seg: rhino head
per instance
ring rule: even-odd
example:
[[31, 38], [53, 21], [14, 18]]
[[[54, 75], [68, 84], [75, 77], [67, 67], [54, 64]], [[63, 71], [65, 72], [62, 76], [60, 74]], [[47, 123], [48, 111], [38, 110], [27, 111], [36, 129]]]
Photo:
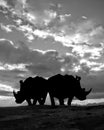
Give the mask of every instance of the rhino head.
[[81, 88], [81, 84], [80, 83], [81, 77], [77, 76], [76, 77], [76, 89], [75, 96], [80, 100], [85, 100], [87, 96], [92, 90], [92, 88], [87, 91], [86, 90], [85, 88]]
[[85, 100], [87, 96], [92, 90], [92, 88], [87, 91], [86, 92], [85, 88], [82, 89], [78, 92], [77, 93], [75, 96], [80, 100]]
[[16, 92], [14, 91], [13, 90], [13, 94], [15, 98], [15, 102], [19, 104], [20, 104], [25, 100], [25, 96], [21, 93], [21, 91]]
[[24, 84], [23, 80], [21, 80], [19, 81], [20, 85], [20, 91], [17, 92], [13, 91], [13, 94], [15, 98], [15, 102], [17, 103], [21, 103], [25, 100], [24, 91]]

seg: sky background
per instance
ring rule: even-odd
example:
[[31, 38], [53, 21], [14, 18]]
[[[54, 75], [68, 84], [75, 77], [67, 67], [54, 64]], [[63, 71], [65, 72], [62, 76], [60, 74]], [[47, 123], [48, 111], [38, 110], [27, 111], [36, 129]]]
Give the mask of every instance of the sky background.
[[[104, 35], [104, 14], [103, 16], [104, 8], [104, 1], [102, 0], [41, 0], [0, 0], [0, 102], [0, 106], [16, 105], [12, 96], [12, 91], [15, 90], [17, 91], [19, 88], [19, 80], [24, 79], [30, 76], [34, 76], [38, 75], [46, 78], [54, 75], [59, 73], [64, 74], [80, 75], [82, 78], [81, 83], [82, 87], [85, 87], [86, 89], [93, 88], [92, 93], [87, 97], [95, 100], [87, 100], [87, 102], [102, 102], [104, 97]], [[94, 99], [99, 98], [99, 101]]]

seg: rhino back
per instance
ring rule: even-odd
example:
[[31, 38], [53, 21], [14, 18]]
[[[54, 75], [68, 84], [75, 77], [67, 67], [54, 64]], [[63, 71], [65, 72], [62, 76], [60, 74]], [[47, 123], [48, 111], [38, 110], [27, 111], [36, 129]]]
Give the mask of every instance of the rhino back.
[[70, 95], [74, 95], [75, 91], [77, 91], [77, 86], [76, 88], [77, 83], [75, 78], [73, 76], [69, 75], [67, 75], [63, 76], [59, 74], [57, 75], [56, 75], [50, 78], [49, 81], [50, 86], [51, 84], [50, 88], [50, 92], [56, 97], [60, 97], [64, 98], [65, 97], [66, 98]]
[[30, 97], [39, 96], [43, 95], [46, 90], [46, 82], [43, 78], [37, 77], [35, 78], [29, 78], [24, 81], [24, 87], [23, 85], [22, 93], [25, 94], [26, 98], [27, 96]]

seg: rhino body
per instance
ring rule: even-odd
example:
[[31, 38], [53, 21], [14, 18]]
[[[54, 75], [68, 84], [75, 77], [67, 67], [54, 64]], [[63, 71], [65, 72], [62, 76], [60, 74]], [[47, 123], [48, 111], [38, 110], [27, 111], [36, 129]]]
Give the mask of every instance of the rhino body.
[[15, 99], [16, 103], [17, 103], [19, 104], [26, 100], [28, 104], [28, 105], [32, 105], [31, 99], [33, 99], [33, 105], [35, 105], [38, 100], [39, 104], [43, 105], [45, 101], [47, 94], [47, 89], [45, 88], [48, 88], [44, 85], [46, 85], [46, 80], [44, 78], [40, 77], [36, 76], [38, 77], [33, 78], [31, 77], [28, 78], [23, 82], [24, 81], [20, 81], [20, 89], [16, 94], [15, 90], [13, 93], [16, 100]]
[[64, 76], [59, 74], [57, 75], [56, 75], [48, 79], [48, 84], [52, 85], [51, 86], [49, 91], [51, 102], [54, 107], [55, 103], [55, 99], [53, 98], [57, 98], [59, 101], [60, 105], [64, 105], [64, 99], [67, 98], [68, 98], [68, 100], [67, 105], [71, 105], [72, 99], [75, 97], [80, 100], [85, 100], [87, 95], [91, 92], [91, 88], [89, 91], [85, 91], [85, 88], [81, 88], [80, 82], [81, 78], [81, 77], [76, 76], [76, 78], [71, 75], [64, 75]]
[[80, 100], [85, 100], [87, 95], [91, 92], [91, 88], [89, 91], [85, 91], [85, 88], [81, 88], [80, 82], [81, 78], [77, 76], [76, 77], [76, 78], [70, 75], [61, 75], [59, 74], [51, 77], [47, 80], [41, 77], [38, 77], [38, 76], [34, 78], [30, 77], [28, 78], [23, 82], [22, 80], [20, 83], [20, 91], [16, 92], [13, 92], [14, 96], [16, 100], [16, 103], [22, 103], [25, 99], [28, 103], [28, 105], [31, 105], [31, 99], [33, 99], [33, 104], [35, 105], [37, 101], [42, 105], [44, 104], [46, 99], [47, 93], [49, 93], [50, 97], [52, 107], [53, 106], [55, 106], [55, 99], [56, 97], [59, 101], [60, 105], [64, 105], [64, 99], [68, 98], [68, 100], [67, 104], [70, 105], [74, 96]]

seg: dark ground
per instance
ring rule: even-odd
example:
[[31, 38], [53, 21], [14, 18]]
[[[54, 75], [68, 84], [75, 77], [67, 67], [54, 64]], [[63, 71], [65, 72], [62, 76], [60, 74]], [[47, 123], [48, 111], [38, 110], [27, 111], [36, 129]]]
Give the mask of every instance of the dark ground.
[[81, 107], [75, 106], [70, 107], [62, 106], [58, 106], [55, 108], [51, 108], [51, 106], [35, 106], [31, 107], [27, 106], [17, 107], [10, 107], [0, 108], [0, 130], [104, 130], [104, 106], [102, 105], [98, 106]]

